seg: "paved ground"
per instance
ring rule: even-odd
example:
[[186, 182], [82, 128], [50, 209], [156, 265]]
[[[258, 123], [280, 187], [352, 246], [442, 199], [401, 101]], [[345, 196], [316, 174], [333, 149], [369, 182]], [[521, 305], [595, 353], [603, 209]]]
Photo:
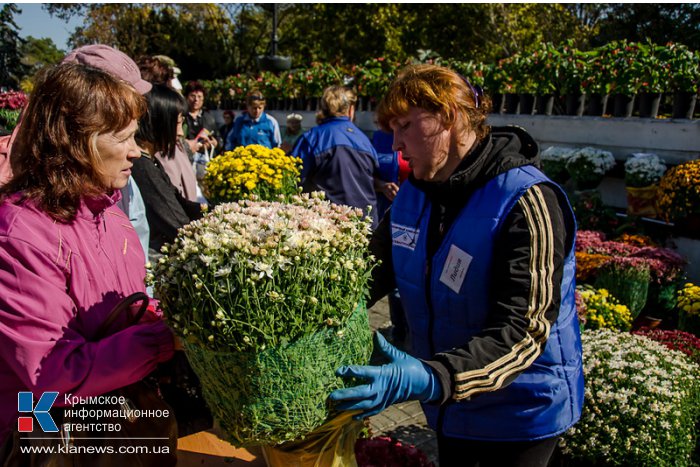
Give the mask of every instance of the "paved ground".
[[[383, 435], [391, 437], [405, 443], [414, 445], [423, 451], [430, 460], [438, 467], [437, 454], [437, 444], [434, 431], [427, 426], [425, 417], [418, 402], [408, 402], [395, 405], [375, 416], [370, 418], [370, 423], [374, 435]], [[385, 298], [369, 310], [370, 325], [372, 329], [381, 331], [390, 341], [390, 330], [391, 326], [388, 302]]]

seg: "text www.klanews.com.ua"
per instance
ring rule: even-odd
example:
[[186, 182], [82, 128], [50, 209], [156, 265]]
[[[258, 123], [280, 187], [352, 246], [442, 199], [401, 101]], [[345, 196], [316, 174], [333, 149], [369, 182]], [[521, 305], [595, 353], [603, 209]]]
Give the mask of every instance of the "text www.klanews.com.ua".
[[[57, 425], [50, 412], [59, 392], [53, 391], [43, 393], [35, 405], [33, 392], [23, 391], [18, 393], [18, 411], [21, 415], [18, 419], [17, 429], [20, 434], [20, 450], [22, 454], [42, 454], [131, 455], [170, 454], [169, 437], [130, 437], [123, 429], [136, 421], [171, 417], [168, 409], [148, 409], [142, 410], [135, 408], [129, 399], [120, 395], [107, 395], [88, 397], [80, 397], [69, 394], [64, 395], [64, 417], [73, 421]], [[40, 429], [35, 431], [34, 422], [35, 418]], [[99, 420], [108, 420], [107, 424]], [[88, 409], [85, 404], [90, 404]]]
[[46, 446], [47, 445], [38, 446], [20, 446], [20, 450], [22, 454], [169, 454], [169, 446], [165, 445], [161, 446], [135, 446], [131, 445], [121, 446], [104, 445], [100, 446], [81, 446], [61, 444]]

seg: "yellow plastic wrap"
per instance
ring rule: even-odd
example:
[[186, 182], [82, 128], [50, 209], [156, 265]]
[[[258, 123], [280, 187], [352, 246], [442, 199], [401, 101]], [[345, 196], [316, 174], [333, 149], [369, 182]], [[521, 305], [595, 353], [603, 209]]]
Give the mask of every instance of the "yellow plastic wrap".
[[262, 451], [266, 462], [269, 467], [357, 467], [354, 450], [355, 444], [364, 426], [363, 422], [353, 420], [351, 416], [356, 415], [358, 411], [344, 412], [327, 422], [305, 437], [304, 440], [287, 443], [273, 447], [263, 447]]

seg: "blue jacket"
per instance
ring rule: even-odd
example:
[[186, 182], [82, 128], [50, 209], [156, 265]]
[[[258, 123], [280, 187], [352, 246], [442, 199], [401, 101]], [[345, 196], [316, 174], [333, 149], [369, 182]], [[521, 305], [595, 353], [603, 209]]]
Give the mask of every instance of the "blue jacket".
[[257, 122], [253, 121], [247, 111], [235, 119], [233, 127], [227, 137], [225, 148], [226, 151], [230, 151], [240, 146], [246, 146], [254, 144], [258, 144], [270, 148], [275, 148], [281, 144], [279, 126], [276, 120], [272, 117], [263, 112]]
[[[532, 186], [539, 183], [552, 183], [539, 171], [530, 165], [504, 171], [475, 191], [443, 238], [440, 246], [429, 262], [426, 251], [426, 235], [431, 206], [425, 195], [410, 183], [403, 184], [391, 210], [392, 252], [394, 272], [409, 326], [414, 356], [431, 360], [435, 354], [461, 346], [482, 330], [489, 310], [489, 292], [492, 288], [491, 262], [499, 227], [520, 197]], [[574, 251], [572, 246], [565, 259], [558, 318], [551, 328], [542, 315], [527, 317], [534, 329], [530, 334], [537, 343], [546, 343], [542, 353], [540, 345], [530, 345], [528, 352], [508, 354], [514, 359], [494, 362], [495, 367], [504, 369], [503, 374], [488, 368], [454, 375], [454, 395], [480, 387], [485, 389], [470, 399], [452, 400], [442, 405], [423, 404], [429, 425], [447, 437], [494, 441], [528, 441], [556, 436], [570, 427], [579, 419], [583, 402], [583, 379], [580, 334], [575, 308], [575, 266]], [[508, 385], [489, 391], [489, 386], [499, 385], [499, 381], [490, 381], [491, 376], [503, 377], [506, 371], [519, 375]], [[565, 215], [573, 220], [573, 214], [567, 203]], [[571, 221], [568, 234], [574, 235], [575, 224]]]
[[291, 153], [292, 155], [302, 158], [303, 166], [301, 175], [304, 192], [323, 191], [331, 202], [356, 207], [367, 211], [370, 206], [374, 227], [378, 222], [377, 209], [377, 200], [374, 188], [374, 177], [378, 169], [377, 155], [367, 136], [346, 117], [333, 117], [325, 120], [319, 125], [309, 130], [300, 137]]

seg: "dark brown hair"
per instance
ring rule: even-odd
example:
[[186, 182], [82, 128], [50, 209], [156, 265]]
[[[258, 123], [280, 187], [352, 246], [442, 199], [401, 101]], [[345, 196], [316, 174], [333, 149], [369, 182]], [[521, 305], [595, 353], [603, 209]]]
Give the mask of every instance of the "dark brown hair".
[[478, 105], [474, 91], [462, 76], [448, 68], [427, 64], [408, 66], [402, 70], [391, 84], [387, 93], [378, 107], [377, 114], [379, 126], [386, 131], [391, 131], [390, 123], [393, 119], [407, 114], [410, 107], [417, 107], [436, 114], [440, 115], [444, 124], [450, 126], [454, 124], [457, 116], [455, 110], [461, 113], [468, 126], [463, 129], [475, 132], [478, 139], [482, 139], [488, 134], [489, 130], [486, 120], [491, 107], [490, 100], [485, 96], [480, 96]]
[[153, 84], [160, 84], [169, 85], [170, 80], [174, 78], [174, 73], [173, 68], [156, 58], [151, 56], [141, 56], [137, 62], [142, 78], [147, 81]]
[[206, 97], [206, 92], [203, 85], [200, 82], [196, 81], [192, 81], [187, 83], [184, 89], [184, 95], [187, 96], [192, 93], [195, 92], [202, 92], [205, 97]]
[[145, 111], [144, 98], [130, 85], [101, 70], [80, 64], [66, 63], [49, 68], [40, 75], [24, 112], [23, 119], [11, 152], [11, 163], [13, 177], [0, 191], [0, 198], [20, 191], [24, 199], [34, 200], [38, 206], [59, 222], [68, 222], [74, 219], [83, 196], [96, 196], [106, 193], [110, 188], [105, 184], [101, 160], [96, 147], [96, 139], [98, 135], [122, 130]]

